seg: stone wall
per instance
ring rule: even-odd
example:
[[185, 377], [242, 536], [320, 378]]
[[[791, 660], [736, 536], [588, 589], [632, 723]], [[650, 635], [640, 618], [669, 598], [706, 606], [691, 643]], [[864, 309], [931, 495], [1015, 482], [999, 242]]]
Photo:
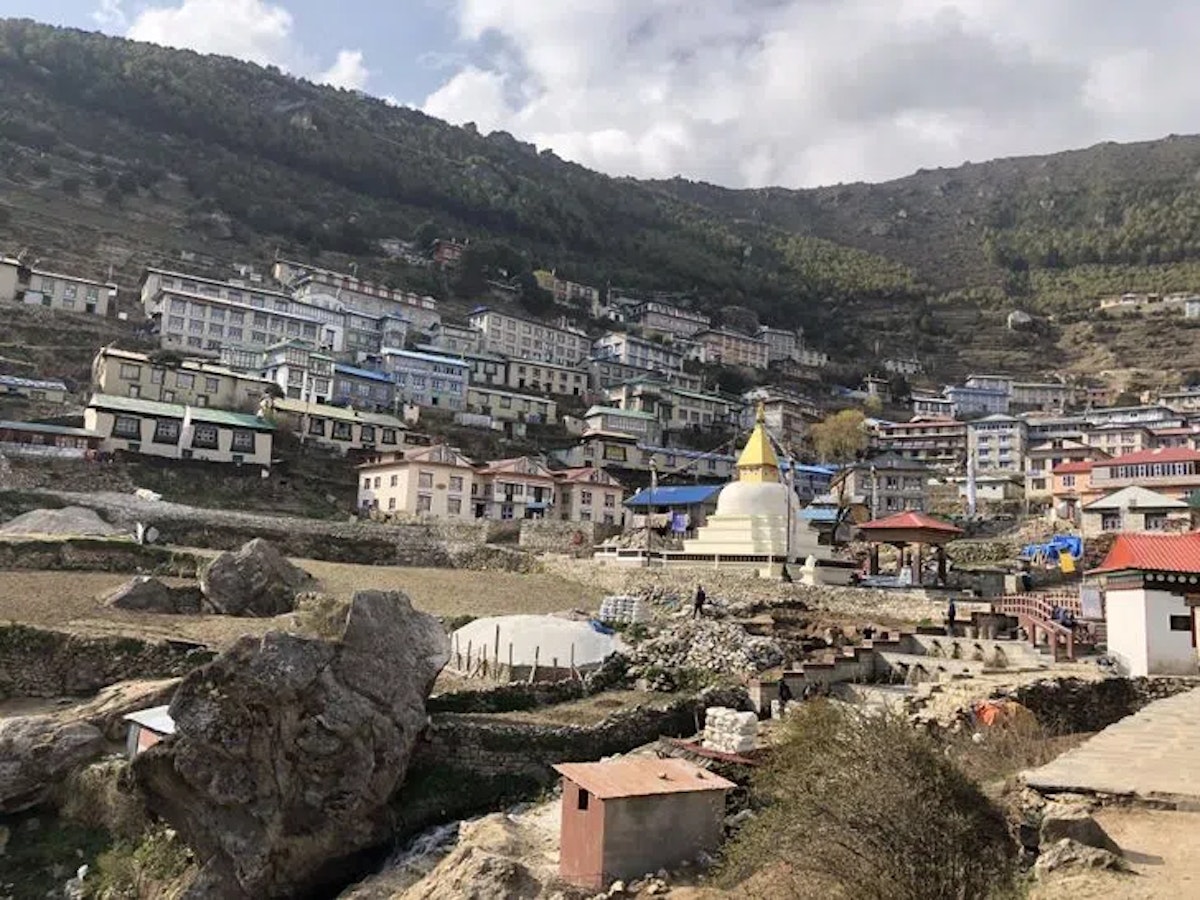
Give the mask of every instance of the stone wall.
[[1043, 680], [1017, 688], [1011, 693], [1013, 697], [1029, 709], [1043, 726], [1055, 733], [1081, 733], [1098, 731], [1140, 710], [1151, 702], [1199, 687], [1200, 679], [1190, 678], [1144, 677], [1140, 678], [1110, 678], [1097, 681], [1086, 681], [1072, 678]]
[[558, 779], [551, 766], [566, 761], [592, 761], [608, 755], [627, 752], [665, 736], [690, 736], [702, 729], [705, 709], [712, 706], [748, 709], [749, 698], [743, 688], [709, 690], [695, 696], [683, 697], [664, 708], [643, 708], [617, 713], [592, 726], [569, 726], [542, 724], [471, 714], [435, 714], [411, 762], [404, 785], [392, 800], [398, 841], [437, 824], [473, 815], [510, 803], [532, 798]]
[[426, 709], [430, 714], [445, 713], [493, 713], [531, 709], [578, 699], [585, 695], [584, 686], [577, 680], [561, 681], [540, 681], [529, 684], [516, 683], [499, 685], [479, 690], [450, 692], [430, 697], [426, 704]]
[[195, 577], [202, 561], [191, 553], [175, 552], [159, 547], [139, 545], [128, 540], [72, 538], [59, 540], [16, 540], [0, 542], [0, 570], [19, 569], [29, 570], [82, 571], [125, 573], [142, 573], [189, 578]]
[[122, 636], [91, 637], [13, 624], [0, 627], [0, 697], [27, 697], [50, 698], [91, 695], [108, 685], [131, 679], [160, 679], [181, 676], [212, 659], [216, 654], [196, 644], [176, 641], [148, 641]]
[[589, 522], [571, 522], [558, 520], [542, 519], [538, 520], [526, 520], [521, 522], [519, 544], [521, 548], [533, 552], [563, 553], [579, 556], [590, 556], [595, 545], [620, 532], [621, 526]]

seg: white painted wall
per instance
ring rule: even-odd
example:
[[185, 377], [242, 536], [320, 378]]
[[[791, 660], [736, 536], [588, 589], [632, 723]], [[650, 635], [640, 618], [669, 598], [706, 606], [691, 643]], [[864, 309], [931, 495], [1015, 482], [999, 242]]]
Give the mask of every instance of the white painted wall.
[[1107, 652], [1120, 663], [1122, 670], [1131, 676], [1146, 676], [1148, 666], [1145, 600], [1145, 590], [1109, 590], [1106, 597]]
[[1106, 600], [1106, 615], [1109, 654], [1117, 659], [1130, 676], [1177, 674], [1196, 674], [1198, 667], [1197, 649], [1192, 646], [1192, 631], [1172, 631], [1170, 625], [1171, 616], [1191, 616], [1191, 610], [1180, 597], [1165, 591], [1132, 589], [1109, 591]]
[[1165, 674], [1195, 675], [1198, 669], [1197, 649], [1192, 645], [1192, 631], [1171, 631], [1170, 626], [1170, 616], [1187, 616], [1191, 621], [1192, 611], [1180, 596], [1164, 591], [1146, 591], [1146, 626], [1149, 644], [1149, 674]]

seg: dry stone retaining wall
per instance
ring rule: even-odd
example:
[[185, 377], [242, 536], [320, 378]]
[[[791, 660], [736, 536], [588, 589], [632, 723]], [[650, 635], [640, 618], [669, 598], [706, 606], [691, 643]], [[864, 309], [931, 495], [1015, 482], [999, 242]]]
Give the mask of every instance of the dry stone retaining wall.
[[557, 520], [542, 519], [521, 521], [519, 545], [522, 549], [533, 552], [559, 553], [590, 556], [595, 545], [620, 532], [620, 526], [588, 522], [572, 522]]
[[0, 627], [0, 697], [27, 697], [50, 698], [90, 695], [111, 684], [132, 679], [161, 679], [181, 676], [212, 659], [215, 654], [205, 648], [185, 642], [150, 641], [118, 636], [91, 637], [13, 624]]
[[0, 570], [16, 569], [33, 570], [108, 572], [121, 573], [145, 573], [181, 577], [194, 577], [202, 561], [192, 554], [175, 552], [159, 547], [139, 545], [128, 540], [118, 540], [87, 538], [70, 538], [58, 540], [20, 540], [0, 541]]
[[1081, 733], [1098, 731], [1140, 710], [1151, 702], [1200, 687], [1200, 679], [1159, 677], [1115, 678], [1089, 681], [1073, 678], [1043, 680], [1016, 688], [1012, 693], [1013, 697], [1032, 712], [1039, 723], [1057, 733]]

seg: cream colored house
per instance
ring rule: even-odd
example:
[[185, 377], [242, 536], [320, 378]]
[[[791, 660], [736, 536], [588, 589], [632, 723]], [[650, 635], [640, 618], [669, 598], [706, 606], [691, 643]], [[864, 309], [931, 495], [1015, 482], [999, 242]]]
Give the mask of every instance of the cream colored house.
[[583, 467], [556, 472], [555, 476], [558, 482], [558, 500], [555, 517], [565, 521], [619, 524], [622, 517], [624, 489], [617, 479], [602, 469]]
[[695, 334], [695, 341], [703, 347], [704, 358], [706, 362], [745, 366], [753, 368], [766, 368], [768, 364], [768, 345], [767, 341], [722, 329], [709, 329]]
[[557, 403], [545, 397], [494, 389], [472, 384], [467, 389], [467, 400], [466, 407], [468, 412], [491, 416], [495, 420], [503, 422], [538, 422], [553, 424], [557, 421]]
[[92, 368], [93, 389], [106, 395], [215, 408], [255, 412], [272, 382], [265, 378], [195, 359], [187, 359], [170, 363], [144, 354], [107, 347], [101, 349], [94, 358]]
[[447, 445], [436, 445], [377, 457], [359, 466], [358, 509], [366, 511], [375, 509], [385, 513], [404, 513], [454, 519], [476, 518], [471, 496], [476, 493], [475, 470], [471, 460]]
[[69, 312], [78, 312], [107, 317], [111, 303], [115, 303], [118, 288], [115, 284], [45, 271], [39, 268], [24, 265], [16, 259], [0, 257], [0, 303], [19, 303]]
[[568, 396], [581, 396], [588, 392], [588, 373], [577, 367], [563, 366], [532, 360], [517, 358], [508, 360], [506, 364], [506, 383], [508, 388], [519, 391], [529, 390], [534, 392]]
[[1182, 532], [1190, 530], [1192, 521], [1191, 509], [1188, 503], [1141, 487], [1131, 486], [1114, 492], [1082, 507], [1081, 528], [1084, 537], [1089, 538], [1112, 532]]
[[506, 520], [550, 517], [555, 504], [557, 483], [553, 472], [539, 460], [532, 457], [518, 457], [490, 462], [477, 469], [471, 498], [476, 518]]
[[409, 432], [405, 423], [394, 416], [287, 398], [275, 400], [272, 405], [275, 417], [304, 442], [337, 450], [344, 455], [353, 451], [401, 451], [408, 447], [428, 445], [428, 438]]
[[85, 429], [101, 436], [100, 450], [107, 452], [124, 452], [166, 458], [269, 467], [272, 459], [273, 423], [253, 415], [223, 410], [100, 394], [95, 394], [84, 413]]
[[469, 324], [482, 333], [482, 349], [487, 352], [503, 354], [507, 356], [540, 360], [560, 365], [577, 365], [589, 356], [592, 342], [584, 332], [550, 326], [539, 322], [504, 314], [483, 306], [469, 315]]

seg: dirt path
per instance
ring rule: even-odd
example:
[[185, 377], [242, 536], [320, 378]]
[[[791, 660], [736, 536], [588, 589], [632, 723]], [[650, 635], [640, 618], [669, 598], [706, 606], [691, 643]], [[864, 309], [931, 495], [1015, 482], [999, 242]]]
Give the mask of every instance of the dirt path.
[[1200, 896], [1200, 813], [1128, 808], [1110, 808], [1097, 813], [1096, 818], [1125, 852], [1135, 874], [1118, 874], [1106, 872], [1082, 872], [1064, 873], [1034, 887], [1029, 896], [1030, 900], [1158, 900], [1162, 898], [1181, 900]]

